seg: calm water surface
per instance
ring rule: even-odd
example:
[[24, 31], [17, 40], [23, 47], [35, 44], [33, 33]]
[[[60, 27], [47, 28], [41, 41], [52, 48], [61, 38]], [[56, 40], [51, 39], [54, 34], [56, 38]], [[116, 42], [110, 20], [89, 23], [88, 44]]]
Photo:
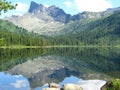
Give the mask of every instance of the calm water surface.
[[[48, 83], [53, 82], [59, 83], [63, 81], [66, 77], [70, 77], [70, 78], [66, 81], [69, 82], [68, 81], [72, 83], [82, 80], [97, 80], [95, 79], [103, 80], [107, 80], [113, 78], [120, 78], [120, 49], [118, 48], [51, 48], [47, 49], [0, 49], [0, 90], [29, 90], [30, 88], [34, 88], [34, 90], [38, 90], [39, 89], [44, 85]], [[76, 77], [72, 79], [71, 77], [72, 76]], [[81, 79], [76, 81], [75, 82], [76, 79]]]

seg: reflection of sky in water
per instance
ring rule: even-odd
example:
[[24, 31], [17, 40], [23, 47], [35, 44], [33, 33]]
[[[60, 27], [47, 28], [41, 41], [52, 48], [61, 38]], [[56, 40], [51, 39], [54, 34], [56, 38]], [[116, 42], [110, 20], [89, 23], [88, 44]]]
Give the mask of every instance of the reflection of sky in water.
[[14, 75], [6, 74], [2, 72], [0, 72], [0, 90], [30, 90], [30, 86], [28, 80], [24, 77], [21, 75]]
[[[68, 77], [64, 79], [61, 83], [59, 83], [60, 87], [61, 87], [65, 84], [70, 83], [72, 83], [80, 85], [83, 89], [84, 90], [100, 90], [100, 89], [106, 82], [107, 81], [99, 80], [83, 80], [73, 76], [69, 77]], [[33, 90], [42, 90], [42, 88], [48, 87], [48, 84], [45, 85], [41, 87], [39, 87]]]
[[[6, 74], [2, 72], [0, 72], [0, 90], [30, 90], [30, 86], [28, 80], [24, 77], [21, 75], [14, 75]], [[64, 84], [71, 83], [72, 83], [80, 85], [83, 89], [84, 90], [100, 90], [100, 89], [106, 82], [107, 81], [99, 80], [83, 80], [73, 76], [65, 78], [62, 82], [59, 83], [59, 84], [61, 88]], [[42, 88], [48, 87], [48, 84], [45, 85], [41, 87], [39, 87], [33, 90], [42, 90]]]

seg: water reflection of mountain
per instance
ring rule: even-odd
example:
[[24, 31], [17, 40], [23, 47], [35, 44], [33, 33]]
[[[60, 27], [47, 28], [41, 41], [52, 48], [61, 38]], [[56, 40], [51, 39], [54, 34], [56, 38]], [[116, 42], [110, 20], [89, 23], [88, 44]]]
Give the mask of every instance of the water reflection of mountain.
[[120, 62], [120, 50], [116, 48], [53, 48], [49, 49], [16, 49], [18, 50], [11, 49], [13, 50], [0, 49], [0, 70], [3, 71], [7, 70], [9, 73], [14, 74], [21, 74], [28, 78], [30, 82], [32, 87], [42, 86], [43, 84], [51, 82], [60, 82], [66, 77], [68, 77], [72, 75], [76, 76], [80, 78], [87, 79], [105, 79], [109, 77], [111, 77], [120, 78], [120, 66], [119, 68]]

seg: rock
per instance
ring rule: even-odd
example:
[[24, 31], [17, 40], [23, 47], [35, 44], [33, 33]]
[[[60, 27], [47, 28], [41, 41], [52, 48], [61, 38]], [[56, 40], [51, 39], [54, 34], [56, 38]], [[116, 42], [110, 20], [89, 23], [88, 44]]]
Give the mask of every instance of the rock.
[[79, 85], [73, 84], [67, 84], [63, 85], [64, 86], [60, 89], [63, 90], [83, 90]]
[[44, 88], [41, 90], [61, 90], [58, 88]]
[[50, 83], [49, 86], [49, 88], [59, 88], [59, 85], [56, 83]]

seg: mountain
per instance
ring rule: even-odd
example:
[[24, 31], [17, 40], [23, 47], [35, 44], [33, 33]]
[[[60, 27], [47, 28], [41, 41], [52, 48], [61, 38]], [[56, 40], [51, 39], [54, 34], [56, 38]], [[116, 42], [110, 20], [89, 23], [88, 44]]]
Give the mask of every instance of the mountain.
[[[63, 10], [58, 10], [59, 9], [56, 7], [52, 8], [54, 7], [52, 6], [48, 8], [40, 4], [40, 5], [34, 2], [31, 2], [30, 8], [28, 12], [22, 16], [18, 16], [14, 15], [10, 17], [5, 17], [4, 19], [12, 22], [16, 25], [20, 27], [22, 27], [26, 29], [31, 32], [32, 31], [36, 33], [38, 33], [44, 35], [50, 35], [54, 33], [55, 35], [58, 31], [59, 33], [60, 28], [61, 30], [64, 25], [64, 23], [53, 20], [55, 19], [49, 15], [48, 14], [48, 13], [52, 15], [58, 20], [55, 16], [56, 13], [57, 15], [57, 11], [55, 14], [52, 14], [52, 10], [53, 12], [54, 8], [57, 9], [59, 13], [61, 11]], [[51, 12], [48, 12], [48, 9], [51, 9]], [[63, 20], [65, 19], [60, 19]]]
[[31, 32], [29, 32], [23, 28], [16, 26], [11, 22], [6, 21], [4, 20], [0, 20], [0, 46], [8, 46], [17, 45], [18, 47], [21, 46], [35, 46], [35, 45], [39, 46], [43, 46], [43, 44], [46, 45], [47, 43], [47, 46], [49, 41], [47, 41], [47, 40], [44, 36], [40, 36], [39, 34]]
[[118, 8], [110, 8], [105, 11], [111, 13], [112, 13], [116, 11], [120, 11], [120, 7], [116, 7]]
[[[72, 23], [67, 27], [66, 28], [66, 29], [62, 31], [64, 32], [66, 30], [67, 34], [66, 32], [65, 35], [63, 35], [57, 36], [52, 39], [54, 39], [53, 41], [59, 40], [57, 41], [58, 45], [62, 43], [62, 44], [67, 45], [65, 44], [70, 45], [90, 45], [88, 44], [93, 45], [109, 45], [107, 46], [112, 45], [119, 45], [120, 43], [120, 12], [117, 12], [113, 14], [105, 18], [102, 18], [98, 20], [87, 22], [89, 23], [83, 24], [85, 23], [81, 24], [80, 23], [82, 22], [78, 22]], [[68, 29], [71, 32], [67, 32]], [[61, 41], [60, 43], [58, 42]], [[72, 27], [69, 27], [70, 26]]]
[[44, 35], [51, 35], [52, 33], [56, 34], [55, 33], [60, 31], [58, 30], [64, 26], [64, 24], [63, 23], [57, 22], [53, 20], [52, 19], [52, 18], [48, 16], [43, 14], [44, 15], [40, 14], [42, 18], [38, 18], [36, 15], [28, 13], [27, 13], [22, 16], [15, 16], [15, 15], [11, 17], [7, 18], [4, 19], [12, 22], [16, 25], [20, 27], [22, 27], [26, 29], [30, 32], [32, 32], [32, 31], [36, 33], [38, 33]]
[[71, 16], [72, 15], [67, 14], [61, 9], [55, 6], [55, 5], [48, 7], [48, 8], [40, 4], [38, 4], [32, 1], [30, 7], [28, 11], [30, 13], [34, 13], [34, 14], [39, 16], [39, 15], [44, 13], [45, 14], [51, 17], [56, 21], [63, 23], [67, 23], [69, 20]]
[[[4, 19], [12, 22], [16, 25], [23, 28], [27, 29], [29, 32], [33, 32], [38, 33], [42, 35], [52, 36], [68, 33], [72, 31], [73, 32], [75, 32], [78, 26], [80, 26], [84, 24], [86, 24], [92, 21], [96, 21], [96, 20], [110, 16], [112, 14], [117, 10], [117, 11], [120, 10], [120, 8], [117, 8], [109, 9], [103, 12], [91, 12], [85, 11], [72, 16], [72, 15], [66, 13], [61, 9], [60, 8], [55, 6], [55, 5], [47, 7], [41, 4], [39, 4], [35, 2], [32, 1], [29, 9], [27, 13], [22, 16], [16, 16], [14, 15], [10, 17], [5, 17]], [[76, 23], [78, 25], [75, 25]], [[75, 26], [75, 29], [74, 27]]]

